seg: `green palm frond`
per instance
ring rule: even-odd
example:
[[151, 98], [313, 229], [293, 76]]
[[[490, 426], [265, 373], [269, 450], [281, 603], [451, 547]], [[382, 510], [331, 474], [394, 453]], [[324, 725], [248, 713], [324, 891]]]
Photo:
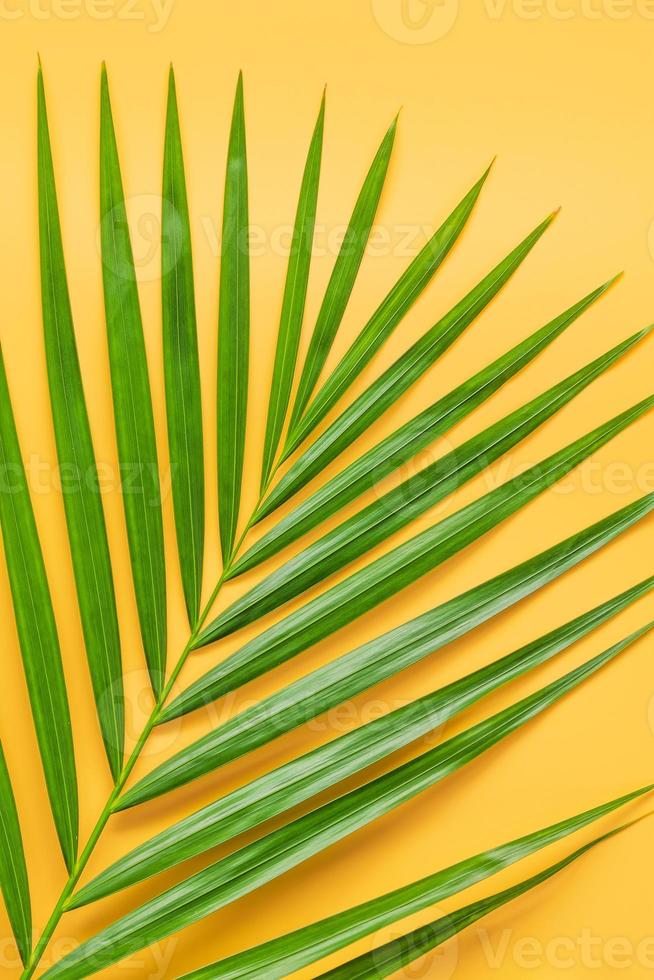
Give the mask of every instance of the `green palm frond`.
[[329, 955], [385, 927], [450, 897], [500, 872], [514, 863], [580, 830], [644, 795], [651, 793], [652, 787], [645, 788], [520, 838], [490, 849], [380, 897], [247, 951], [186, 975], [183, 980], [232, 980], [265, 976], [267, 980], [276, 980]]
[[3, 749], [0, 742], [0, 890], [5, 900], [9, 918], [22, 962], [26, 963], [30, 954], [32, 942], [32, 922], [30, 892], [19, 820], [12, 787]]
[[170, 69], [162, 190], [162, 324], [165, 382], [172, 489], [181, 575], [190, 627], [195, 626], [200, 610], [204, 548], [204, 449], [199, 362], [190, 225], [174, 73]]
[[319, 975], [315, 980], [359, 980], [388, 977], [426, 954], [491, 912], [518, 898], [562, 871], [595, 847], [631, 826], [627, 824], [603, 835], [582, 846], [561, 860], [528, 879], [487, 898], [470, 904], [425, 926], [419, 928], [339, 967]]
[[150, 388], [139, 299], [106, 71], [103, 66], [101, 88], [101, 129], [100, 182], [102, 265], [110, 369], [118, 453], [122, 471], [129, 482], [123, 498], [135, 591], [145, 653], [153, 690], [159, 694], [165, 681], [167, 639], [166, 616], [166, 580], [158, 462]]
[[[447, 721], [504, 685], [546, 662], [648, 592], [654, 584], [650, 579], [639, 586], [470, 675], [348, 733], [260, 778], [176, 824], [121, 859], [78, 893], [74, 901], [75, 906], [88, 903], [166, 869], [225, 841], [226, 823], [242, 833], [339, 783], [444, 725]], [[130, 800], [123, 798], [117, 807], [123, 809]]]
[[0, 494], [0, 522], [16, 623], [31, 707], [53, 818], [68, 871], [74, 867], [77, 855], [79, 815], [77, 782], [70, 712], [57, 631], [49, 586], [16, 429], [3, 355], [0, 348], [0, 464], [5, 479], [11, 479]]
[[[70, 712], [51, 597], [3, 360], [0, 353], [0, 466], [12, 480], [0, 489], [0, 524], [27, 687], [52, 814], [69, 874], [41, 933], [33, 945], [30, 890], [16, 800], [0, 745], [0, 886], [27, 980], [36, 973], [63, 915], [146, 881], [146, 896], [41, 974], [51, 980], [85, 978], [223, 908], [395, 810], [490, 751], [597, 674], [653, 629], [651, 622], [544, 686], [435, 744], [439, 728], [500, 689], [538, 669], [652, 592], [654, 577], [645, 578], [565, 623], [552, 622], [541, 636], [464, 676], [297, 756], [168, 825], [85, 881], [89, 861], [113, 816], [209, 774], [409, 668], [554, 582], [652, 514], [654, 493], [635, 501], [470, 588], [325, 663], [229, 718], [131, 782], [151, 732], [240, 688], [332, 636], [458, 555], [474, 561], [474, 546], [650, 412], [654, 395], [623, 409], [602, 408], [588, 432], [438, 520], [436, 506], [530, 437], [610, 369], [627, 370], [626, 357], [652, 330], [641, 329], [468, 438], [383, 494], [365, 499], [375, 486], [468, 417], [561, 337], [607, 292], [614, 279], [598, 287], [469, 377], [348, 461], [344, 453], [377, 424], [475, 322], [528, 259], [554, 217], [542, 221], [438, 320], [355, 397], [347, 397], [463, 235], [490, 173], [478, 179], [393, 285], [333, 366], [327, 362], [348, 307], [382, 197], [397, 131], [397, 118], [385, 134], [362, 185], [312, 329], [303, 363], [298, 364], [306, 317], [325, 132], [325, 97], [321, 100], [302, 175], [278, 320], [275, 358], [262, 382], [269, 387], [256, 505], [244, 514], [250, 355], [249, 201], [244, 81], [238, 77], [227, 154], [219, 283], [217, 392], [204, 399], [187, 182], [175, 78], [170, 69], [164, 137], [161, 228], [161, 320], [166, 418], [179, 584], [191, 629], [182, 649], [168, 658], [168, 590], [155, 418], [138, 285], [106, 70], [102, 69], [100, 97], [100, 231], [108, 360], [119, 465], [130, 477], [121, 494], [142, 643], [153, 692], [152, 710], [125, 759], [123, 673], [111, 554], [102, 503], [89, 475], [97, 470], [69, 292], [42, 71], [37, 86], [39, 239], [45, 359], [58, 461], [72, 476], [63, 500], [71, 563], [99, 727], [115, 785], [78, 853], [78, 794]], [[378, 897], [191, 973], [187, 979], [282, 977], [482, 881], [651, 793], [648, 786], [481, 853]], [[387, 976], [563, 869], [618, 830], [610, 829], [539, 873], [321, 975], [337, 978]], [[217, 405], [218, 528], [223, 564], [218, 580], [203, 589], [205, 537], [205, 446], [202, 405]], [[248, 574], [247, 587], [237, 600], [214, 609], [224, 583]], [[261, 623], [227, 658], [210, 648], [224, 638]], [[201, 678], [189, 684], [182, 670], [200, 648], [209, 661]], [[158, 876], [174, 867], [181, 877], [164, 891]], [[217, 859], [209, 851], [229, 841], [235, 850]], [[315, 530], [317, 535], [288, 556], [281, 553]], [[430, 512], [433, 518], [417, 533], [411, 526]], [[189, 860], [205, 862], [191, 874]]]
[[42, 72], [39, 68], [38, 81], [39, 212], [44, 337], [54, 428], [60, 467], [68, 474], [66, 490], [63, 496], [80, 612], [96, 704], [106, 750], [112, 773], [116, 779], [122, 767], [124, 740], [124, 716], [121, 650], [110, 555], [101, 499], [97, 489], [97, 471], [76, 344], [62, 243]]
[[82, 944], [46, 973], [48, 980], [77, 980], [112, 964], [152, 943], [157, 942], [224, 907], [393, 810], [472, 761], [553, 705], [625, 650], [654, 626], [650, 624], [549, 685], [388, 773], [246, 846], [157, 896]]

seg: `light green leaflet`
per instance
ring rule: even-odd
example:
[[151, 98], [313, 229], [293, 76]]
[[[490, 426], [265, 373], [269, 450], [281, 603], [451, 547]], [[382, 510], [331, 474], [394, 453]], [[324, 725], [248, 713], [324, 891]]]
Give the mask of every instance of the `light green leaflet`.
[[261, 480], [261, 492], [267, 488], [271, 475], [290, 399], [299, 346], [307, 292], [314, 234], [324, 131], [325, 99], [323, 95], [317, 122], [310, 145], [300, 192], [291, 247], [274, 363], [265, 438]]
[[397, 128], [397, 117], [386, 132], [373, 160], [358, 197], [325, 293], [313, 332], [298, 385], [289, 425], [289, 431], [294, 430], [302, 415], [331, 349], [355, 283], [378, 206], [387, 173]]
[[115, 424], [122, 483], [122, 492], [133, 577], [143, 644], [153, 690], [158, 696], [164, 683], [166, 660], [166, 582], [159, 478], [153, 414], [137, 285], [111, 108], [106, 70], [103, 65], [101, 91], [101, 138], [100, 171], [101, 233], [104, 294]]
[[552, 221], [551, 217], [543, 222], [453, 308], [402, 355], [365, 390], [294, 463], [257, 510], [254, 523], [260, 521], [296, 493], [323, 470], [376, 421], [438, 360], [492, 300], [524, 260]]
[[591, 293], [579, 302], [431, 405], [388, 436], [316, 490], [246, 551], [231, 569], [228, 577], [233, 578], [260, 564], [321, 523], [376, 484], [445, 433], [474, 410], [530, 362], [551, 343], [610, 287], [612, 280]]
[[6, 909], [22, 962], [26, 963], [30, 955], [32, 940], [31, 906], [28, 880], [23, 846], [17, 810], [3, 749], [0, 742], [0, 891], [4, 899]]
[[60, 470], [65, 480], [62, 491], [83, 632], [97, 711], [106, 752], [114, 779], [118, 777], [122, 764], [124, 744], [124, 715], [121, 652], [111, 562], [93, 447], [78, 356], [68, 289], [57, 201], [42, 72], [38, 70], [38, 166], [41, 285], [45, 349], [53, 420]]
[[204, 539], [204, 453], [201, 395], [190, 226], [174, 73], [170, 68], [165, 140], [162, 199], [162, 316], [165, 387], [173, 501], [181, 573], [189, 624], [194, 627], [198, 617], [202, 583]]
[[[302, 417], [288, 435], [282, 458], [287, 459], [328, 413], [379, 350], [429, 283], [459, 237], [473, 209], [489, 171], [487, 170], [422, 249], [390, 291], [308, 406]], [[428, 346], [434, 339], [428, 334], [424, 341]], [[410, 355], [414, 356], [419, 351], [411, 347]]]
[[212, 803], [147, 841], [113, 864], [76, 895], [75, 905], [87, 904], [208, 850], [280, 814], [383, 759], [445, 723], [493, 691], [547, 661], [585, 636], [653, 588], [653, 579], [624, 597], [617, 597], [511, 654], [477, 671], [366, 725], [349, 732]]
[[446, 899], [486, 879], [534, 853], [573, 834], [651, 791], [652, 787], [647, 787], [525, 836], [490, 849], [384, 895], [186, 975], [182, 980], [256, 980], [265, 976], [266, 980], [278, 980], [335, 952], [383, 928]]
[[226, 635], [256, 620], [321, 582], [392, 536], [441, 501], [513, 448], [567, 404], [647, 334], [648, 330], [634, 336], [464, 443], [377, 499], [361, 511], [331, 530], [265, 578], [223, 612], [214, 622], [215, 635]]
[[224, 563], [229, 564], [237, 528], [241, 491], [246, 425], [248, 388], [250, 311], [248, 187], [242, 74], [240, 73], [236, 92], [229, 143], [225, 185], [221, 255], [218, 342], [218, 382], [217, 401], [218, 423], [218, 471], [220, 536]]
[[477, 901], [440, 918], [436, 921], [413, 931], [328, 972], [320, 974], [317, 980], [375, 980], [393, 975], [399, 970], [423, 956], [486, 915], [523, 895], [560, 872], [598, 845], [626, 829], [630, 824], [609, 832], [582, 846], [566, 857], [539, 873], [488, 898]]
[[[293, 657], [352, 621], [417, 580], [492, 529], [561, 479], [595, 451], [652, 408], [654, 399], [650, 397], [440, 522], [432, 526], [361, 569], [266, 630], [220, 664], [213, 675], [218, 689], [218, 676], [222, 678], [222, 693], [226, 693]], [[214, 641], [222, 632], [211, 623], [194, 643], [197, 649]]]
[[18, 634], [34, 722], [54, 821], [68, 871], [75, 863], [78, 838], [78, 799], [71, 722], [58, 638], [48, 583], [19, 445], [8, 387], [3, 354], [0, 349], [0, 470], [6, 485], [0, 493], [0, 521]]
[[111, 925], [65, 957], [44, 975], [50, 980], [76, 980], [104, 968], [214, 912], [275, 878], [418, 795], [475, 759], [554, 704], [642, 636], [650, 627], [646, 627], [547, 686], [399, 767], [246, 846], [171, 888]]
[[[209, 771], [279, 736], [336, 705], [346, 701], [442, 648], [556, 579], [654, 510], [653, 493], [517, 566], [477, 586], [326, 664], [237, 715], [190, 746], [188, 762], [201, 755]], [[164, 723], [210, 703], [219, 696], [219, 687], [214, 687], [211, 671], [178, 697], [161, 716], [160, 722]], [[121, 799], [124, 805], [132, 805], [140, 799], [140, 790], [149, 786], [146, 781], [142, 788], [138, 784]]]

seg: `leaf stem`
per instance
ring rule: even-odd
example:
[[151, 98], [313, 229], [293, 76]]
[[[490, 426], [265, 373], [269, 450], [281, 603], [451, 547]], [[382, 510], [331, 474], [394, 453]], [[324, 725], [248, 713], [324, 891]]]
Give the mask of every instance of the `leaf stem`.
[[82, 851], [78, 857], [68, 879], [21, 976], [21, 980], [30, 980], [45, 952], [92, 854], [114, 810], [115, 805], [145, 745], [157, 722], [175, 683], [179, 676], [198, 636], [227, 578], [239, 551], [253, 525], [256, 513], [262, 501], [261, 496], [235, 545], [214, 588], [211, 593], [176, 664], [162, 690], [128, 758], [124, 764], [112, 791]]

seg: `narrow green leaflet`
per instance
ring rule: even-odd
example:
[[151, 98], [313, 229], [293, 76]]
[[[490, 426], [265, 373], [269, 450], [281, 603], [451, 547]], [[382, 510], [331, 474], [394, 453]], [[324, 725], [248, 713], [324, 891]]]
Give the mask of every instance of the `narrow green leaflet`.
[[[654, 492], [504, 573], [477, 586], [326, 664], [237, 715], [190, 746], [190, 760], [199, 754], [207, 758], [207, 771], [281, 735], [336, 705], [346, 701], [459, 638], [556, 579], [604, 546], [625, 530], [644, 518], [654, 509]], [[211, 670], [181, 694], [161, 714], [159, 723], [164, 723], [209, 704], [220, 696], [222, 677]], [[136, 786], [128, 792], [136, 803], [140, 791]]]
[[230, 570], [229, 578], [240, 575], [271, 557], [377, 484], [381, 480], [444, 434], [490, 397], [559, 336], [611, 286], [613, 279], [591, 293], [579, 302], [431, 405], [365, 453], [322, 486], [252, 545]]
[[250, 311], [248, 187], [242, 74], [239, 73], [230, 134], [225, 182], [220, 279], [218, 341], [218, 473], [220, 537], [224, 563], [229, 563], [237, 529], [241, 491], [246, 425], [248, 389]]
[[28, 879], [19, 820], [12, 788], [3, 749], [0, 742], [0, 890], [3, 896], [9, 919], [22, 962], [26, 963], [31, 952], [32, 936], [31, 906]]
[[486, 879], [538, 851], [571, 835], [633, 801], [651, 792], [652, 787], [647, 787], [543, 829], [480, 853], [417, 881], [355, 907], [185, 975], [181, 980], [256, 980], [264, 975], [267, 980], [278, 980], [335, 952], [383, 928], [446, 899]]
[[8, 386], [3, 355], [0, 349], [0, 469], [5, 485], [0, 495], [0, 520], [18, 635], [34, 721], [53, 817], [67, 868], [71, 871], [76, 859], [78, 836], [78, 801], [72, 729], [59, 643], [50, 593], [18, 440]]
[[[141, 780], [119, 798], [115, 809], [124, 809], [154, 797], [182, 782], [197, 778], [298, 726], [334, 706], [346, 702], [363, 691], [389, 678], [450, 642], [498, 611], [496, 603], [499, 597], [503, 608], [518, 597], [487, 586], [506, 586], [506, 575], [434, 609], [324, 666], [232, 719], [181, 751]], [[518, 664], [524, 656], [528, 661], [542, 650], [558, 652], [560, 643], [576, 642], [585, 630], [594, 628], [648, 592], [654, 583], [654, 578], [650, 578], [516, 653]], [[491, 665], [487, 673], [464, 679], [473, 689], [493, 678], [495, 665]], [[455, 686], [444, 695], [460, 696], [459, 688]], [[525, 579], [518, 577], [519, 587], [524, 590]], [[479, 592], [483, 597], [483, 603], [475, 604]], [[544, 566], [536, 559], [537, 574]]]
[[314, 233], [322, 153], [325, 109], [325, 99], [323, 95], [318, 118], [310, 145], [300, 192], [290, 253], [273, 372], [265, 438], [261, 480], [261, 492], [265, 490], [269, 482], [290, 400], [303, 322], [308, 284]]
[[356, 202], [319, 311], [300, 378], [289, 425], [290, 431], [295, 428], [313, 391], [332, 346], [357, 278], [386, 178], [397, 129], [397, 117], [386, 132], [373, 160]]
[[190, 224], [174, 74], [170, 68], [164, 154], [162, 204], [162, 317], [165, 387], [172, 490], [179, 559], [186, 606], [190, 625], [194, 626], [198, 618], [202, 583], [204, 539], [204, 476], [202, 411]]
[[282, 458], [290, 456], [328, 413], [389, 337], [413, 304], [429, 283], [459, 237], [473, 209], [489, 171], [487, 170], [422, 249], [396, 283], [310, 403], [302, 417], [289, 433]]
[[275, 878], [423, 792], [475, 759], [564, 697], [638, 639], [651, 627], [646, 627], [537, 692], [369, 783], [319, 808], [237, 851], [171, 888], [111, 925], [73, 951], [44, 974], [51, 980], [76, 980], [104, 968], [214, 912]]
[[297, 492], [322, 471], [392, 406], [446, 351], [492, 300], [524, 260], [552, 221], [551, 216], [543, 222], [447, 314], [430, 329], [361, 394], [295, 462], [257, 510], [255, 524], [269, 514]]
[[[613, 600], [547, 635], [471, 674], [362, 727], [349, 732], [235, 791], [172, 826], [121, 858], [78, 893], [74, 904], [86, 904], [149, 877], [257, 826], [388, 756], [440, 726], [498, 688], [547, 661], [586, 635], [625, 607]], [[116, 809], [123, 809], [120, 800]]]
[[122, 766], [124, 742], [124, 708], [120, 640], [110, 556], [93, 446], [80, 368], [68, 289], [59, 217], [42, 71], [38, 69], [38, 174], [41, 283], [45, 349], [52, 411], [59, 466], [64, 480], [62, 492], [82, 626], [97, 711], [104, 744], [113, 777], [117, 778]]
[[103, 65], [101, 91], [101, 137], [100, 172], [101, 236], [104, 294], [115, 424], [123, 492], [123, 498], [133, 578], [143, 643], [154, 694], [160, 693], [164, 681], [166, 660], [166, 579], [158, 464], [151, 396], [135, 269], [131, 246], [106, 70]]
[[513, 448], [567, 404], [650, 331], [636, 335], [472, 438], [374, 501], [367, 507], [324, 535], [265, 578], [223, 612], [213, 624], [216, 629], [219, 623], [223, 634], [237, 630], [279, 607], [335, 573], [422, 515]]
[[[354, 620], [423, 576], [489, 531], [557, 482], [585, 459], [650, 409], [654, 403], [654, 398], [650, 397], [440, 522], [427, 529], [366, 566], [273, 625], [226, 659], [215, 669], [214, 678], [222, 677], [222, 693], [227, 693], [293, 657]], [[194, 648], [199, 648], [224, 635], [219, 616], [217, 628], [212, 622], [197, 639]]]
[[566, 857], [539, 873], [490, 897], [470, 904], [425, 926], [416, 929], [409, 933], [334, 969], [319, 975], [318, 980], [376, 980], [396, 974], [399, 970], [425, 955], [486, 915], [525, 894], [563, 870], [601, 843], [628, 828], [624, 826], [607, 833], [582, 846]]

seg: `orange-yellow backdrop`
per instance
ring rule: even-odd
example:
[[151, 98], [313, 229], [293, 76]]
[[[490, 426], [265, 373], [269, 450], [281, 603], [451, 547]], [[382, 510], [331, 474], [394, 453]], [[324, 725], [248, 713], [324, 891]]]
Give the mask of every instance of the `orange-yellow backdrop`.
[[[41, 340], [35, 187], [35, 86], [37, 50], [44, 63], [72, 298], [98, 458], [103, 466], [130, 703], [129, 726], [133, 736], [147, 704], [120, 499], [115, 487], [115, 452], [103, 325], [97, 236], [98, 92], [100, 61], [108, 62], [127, 193], [136, 216], [134, 232], [162, 464], [166, 468], [156, 241], [167, 67], [172, 59], [177, 73], [194, 240], [207, 444], [208, 527], [206, 585], [217, 576], [214, 403], [219, 221], [229, 116], [237, 70], [244, 69], [251, 180], [251, 221], [257, 228], [252, 270], [252, 368], [245, 510], [255, 496], [271, 363], [285, 266], [284, 229], [292, 219], [306, 147], [324, 82], [328, 87], [326, 142], [315, 262], [305, 323], [312, 324], [333, 259], [333, 246], [377, 141], [399, 106], [403, 106], [397, 145], [377, 222], [378, 236], [364, 266], [334, 352], [337, 357], [423, 239], [497, 153], [498, 160], [471, 222], [446, 266], [377, 359], [365, 381], [387, 364], [550, 210], [561, 204], [560, 217], [496, 303], [367, 440], [378, 437], [617, 271], [627, 272], [622, 282], [551, 349], [450, 437], [455, 445], [653, 318], [654, 129], [651, 95], [652, 8], [645, 0], [476, 0], [436, 2], [386, 0], [217, 4], [199, 0], [105, 0], [3, 0], [0, 15], [0, 162], [2, 299], [0, 329], [50, 577], [72, 701], [85, 837], [110, 788], [90, 694], [59, 494]], [[524, 732], [449, 781], [227, 910], [109, 971], [107, 976], [170, 977], [384, 891], [467, 855], [650, 781], [654, 754], [653, 646], [649, 638]], [[652, 822], [646, 820], [531, 896], [503, 911], [403, 976], [474, 978], [500, 971], [502, 977], [649, 975], [654, 969]], [[652, 417], [636, 425], [570, 478], [466, 553], [360, 622], [243, 693], [249, 699], [551, 544], [654, 487]], [[651, 520], [553, 587], [356, 703], [361, 718], [372, 700], [394, 706], [520, 645], [651, 573], [654, 526]], [[3, 567], [0, 577], [2, 676], [0, 732], [11, 768], [25, 833], [37, 928], [41, 926], [62, 884], [63, 871], [44, 792]], [[327, 725], [314, 725], [171, 797], [115, 819], [90, 864], [94, 872], [176, 816], [334, 733], [347, 719], [332, 718]], [[633, 354], [491, 472], [493, 482], [538, 459], [652, 390], [652, 345]], [[647, 599], [556, 662], [465, 716], [465, 725], [495, 710], [646, 622], [654, 607]], [[64, 920], [45, 963], [152, 892], [147, 885]], [[172, 652], [183, 644], [185, 627], [168, 492], [165, 501]], [[192, 718], [157, 737], [138, 773], [207, 728], [208, 718]], [[9, 978], [19, 972], [3, 911], [0, 915], [1, 969]], [[486, 474], [441, 508], [445, 514], [489, 487]], [[196, 677], [215, 658], [213, 650], [199, 654], [185, 676]], [[521, 867], [502, 876], [501, 884], [520, 878]]]

